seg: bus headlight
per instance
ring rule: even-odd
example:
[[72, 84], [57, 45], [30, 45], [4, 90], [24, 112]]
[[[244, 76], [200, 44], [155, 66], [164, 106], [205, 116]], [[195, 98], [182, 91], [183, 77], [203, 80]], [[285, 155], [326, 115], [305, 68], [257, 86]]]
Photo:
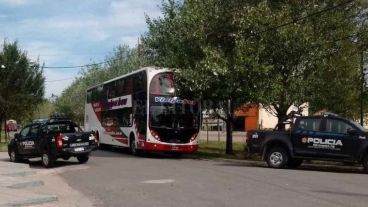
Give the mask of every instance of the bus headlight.
[[192, 142], [197, 138], [198, 134], [199, 133], [195, 133], [195, 135], [194, 133], [190, 140], [190, 142]]
[[157, 132], [151, 129], [150, 130], [151, 135], [156, 139], [156, 140], [161, 141], [159, 136]]

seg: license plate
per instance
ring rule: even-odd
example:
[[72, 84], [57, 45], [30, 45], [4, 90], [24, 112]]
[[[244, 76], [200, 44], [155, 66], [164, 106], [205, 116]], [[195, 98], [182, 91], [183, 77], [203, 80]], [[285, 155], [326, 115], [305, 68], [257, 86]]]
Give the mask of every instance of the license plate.
[[172, 145], [171, 150], [179, 150], [179, 147], [177, 146], [173, 146]]
[[76, 152], [79, 152], [84, 151], [84, 148], [82, 147], [76, 147], [78, 148], [74, 148], [75, 153]]

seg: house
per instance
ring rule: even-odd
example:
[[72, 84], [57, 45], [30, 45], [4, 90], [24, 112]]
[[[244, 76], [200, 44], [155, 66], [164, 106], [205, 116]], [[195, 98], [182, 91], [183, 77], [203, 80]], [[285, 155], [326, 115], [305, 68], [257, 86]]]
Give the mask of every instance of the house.
[[[245, 131], [259, 129], [271, 129], [275, 128], [275, 127], [278, 122], [278, 118], [272, 113], [260, 104], [256, 105], [244, 105], [238, 108], [234, 113], [235, 117], [234, 124], [234, 131]], [[303, 116], [307, 116], [309, 112], [309, 108], [307, 103], [305, 103], [299, 107], [303, 108], [302, 113]], [[288, 111], [288, 113], [298, 110], [298, 107], [294, 106], [291, 106]]]

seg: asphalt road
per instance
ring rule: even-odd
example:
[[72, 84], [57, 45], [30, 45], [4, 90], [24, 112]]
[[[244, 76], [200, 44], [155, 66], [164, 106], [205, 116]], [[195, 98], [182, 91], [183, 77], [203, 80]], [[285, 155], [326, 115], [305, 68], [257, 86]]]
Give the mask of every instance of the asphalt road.
[[354, 206], [367, 206], [368, 200], [368, 175], [362, 173], [360, 168], [350, 166], [341, 168], [305, 165], [301, 169], [293, 170], [282, 170], [270, 169], [260, 162], [246, 162], [212, 161], [185, 159], [177, 159], [160, 155], [153, 155], [141, 157], [135, 157], [122, 150], [94, 151], [87, 166], [89, 168], [66, 172], [61, 175], [71, 187], [81, 192], [95, 202], [94, 206], [157, 207], [219, 207], [223, 206], [230, 207], [243, 206], [256, 207], [276, 206], [291, 207], [309, 207], [321, 206], [325, 207]]

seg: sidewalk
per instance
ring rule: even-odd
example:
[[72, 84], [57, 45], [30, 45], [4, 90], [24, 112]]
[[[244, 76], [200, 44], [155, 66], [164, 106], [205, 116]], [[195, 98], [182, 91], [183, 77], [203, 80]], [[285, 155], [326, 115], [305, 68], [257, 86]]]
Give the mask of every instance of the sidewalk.
[[[74, 206], [93, 206], [93, 204], [83, 195], [73, 189], [61, 179], [58, 175], [59, 174], [66, 170], [66, 168], [50, 169], [45, 169], [41, 166], [35, 165], [30, 166], [28, 163], [11, 163], [6, 152], [0, 152], [0, 207], [11, 206], [42, 206], [40, 207], [53, 206], [65, 207]], [[73, 168], [79, 168], [82, 166], [78, 165], [79, 166], [68, 166], [68, 170], [73, 170]]]
[[[210, 131], [209, 130], [207, 134], [207, 131], [200, 131], [199, 136], [201, 140], [207, 140], [207, 136], [209, 141], [226, 141], [226, 132]], [[240, 131], [236, 131], [234, 132], [233, 133], [233, 142], [240, 142], [244, 143], [245, 141], [246, 136], [246, 132]]]

